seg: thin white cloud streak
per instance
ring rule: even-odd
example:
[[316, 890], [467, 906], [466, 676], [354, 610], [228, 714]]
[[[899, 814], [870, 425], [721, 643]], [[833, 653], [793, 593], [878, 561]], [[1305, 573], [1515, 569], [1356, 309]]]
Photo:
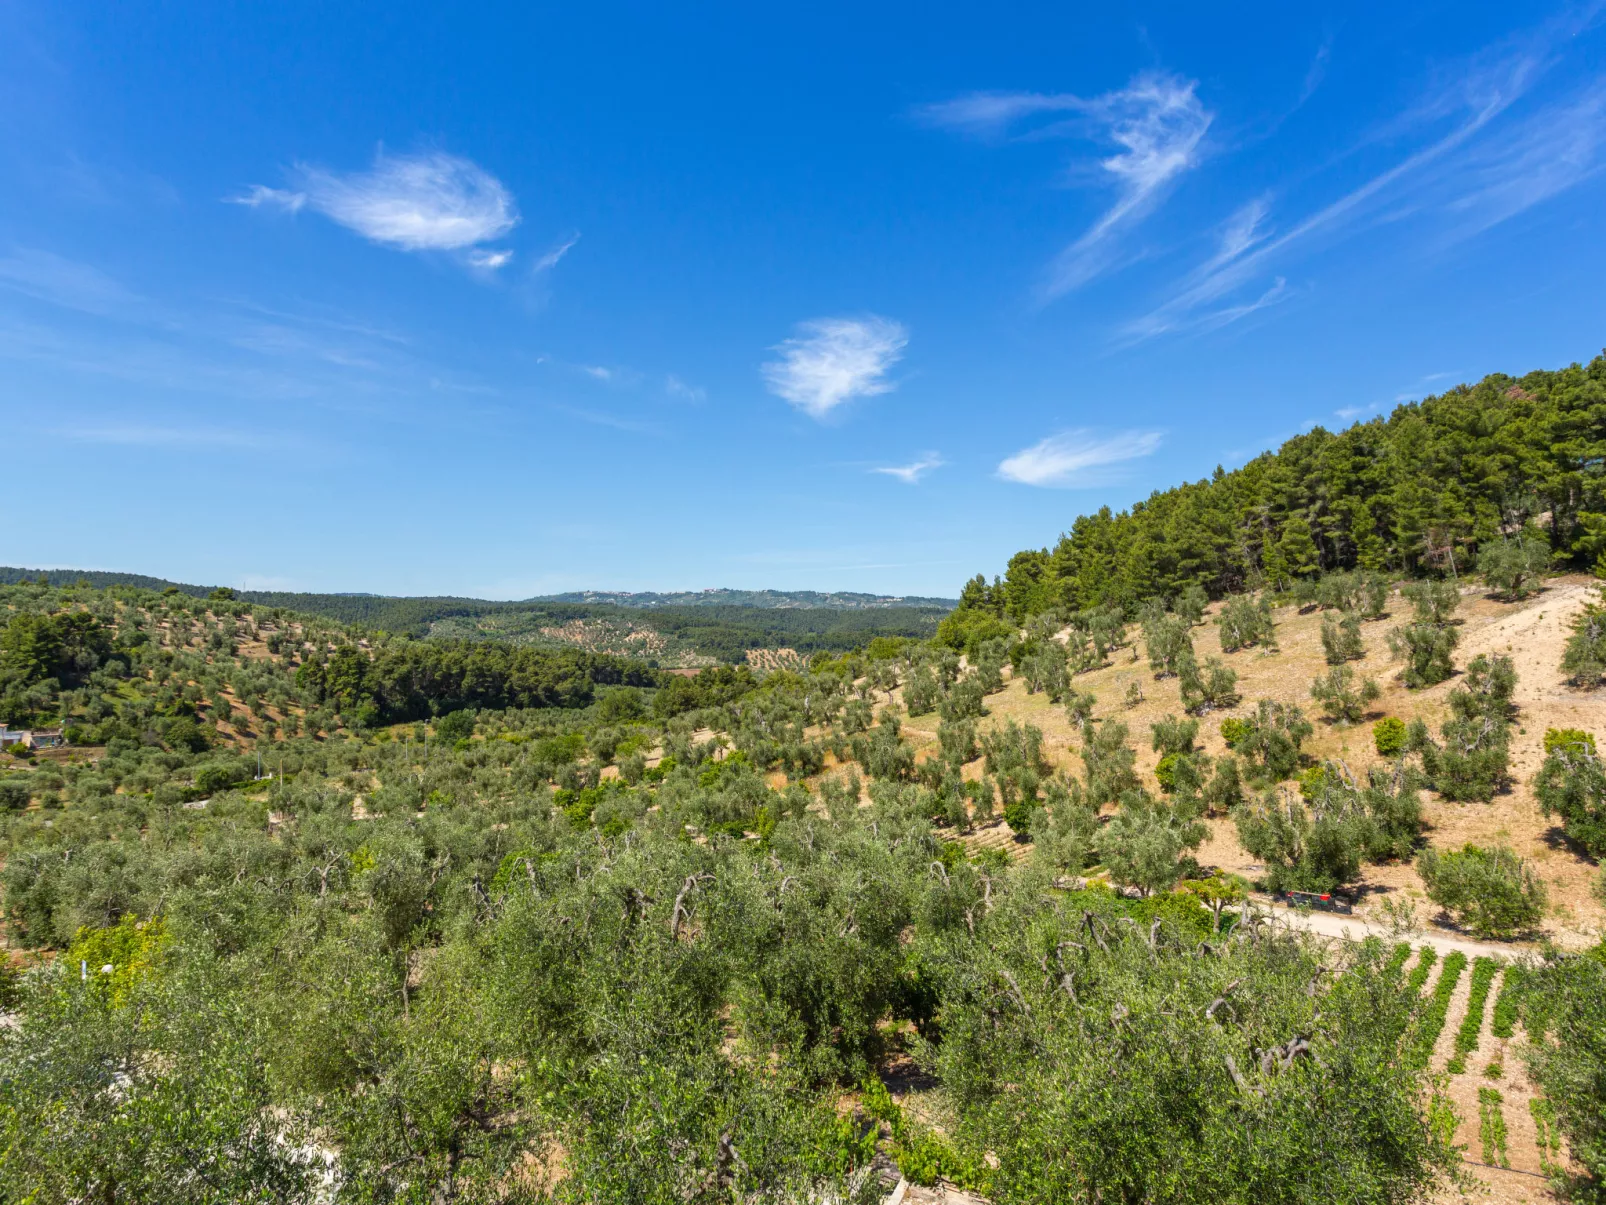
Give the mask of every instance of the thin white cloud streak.
[[658, 424], [619, 417], [612, 414], [559, 404], [551, 404], [550, 409], [592, 425], [600, 426], [634, 434], [658, 434], [661, 430]]
[[927, 473], [947, 463], [937, 452], [927, 452], [909, 464], [901, 466], [887, 466], [871, 468], [871, 472], [891, 477], [906, 485], [916, 485]]
[[[1435, 207], [1482, 212], [1459, 228], [1471, 234], [1506, 219], [1572, 185], [1594, 171], [1601, 138], [1603, 107], [1598, 86], [1571, 105], [1549, 108], [1529, 123], [1529, 131], [1484, 150], [1477, 149], [1478, 138], [1531, 88], [1555, 60], [1556, 45], [1582, 32], [1601, 8], [1597, 2], [1581, 17], [1571, 15], [1545, 26], [1524, 41], [1492, 47], [1393, 124], [1393, 134], [1459, 114], [1462, 118], [1452, 129], [1274, 237], [1250, 240], [1236, 256], [1224, 237], [1222, 251], [1188, 275], [1171, 298], [1121, 330], [1121, 341], [1127, 345], [1181, 330], [1218, 327], [1263, 307], [1259, 304], [1230, 306], [1199, 313], [1248, 283], [1271, 259], [1318, 235], [1340, 228], [1407, 177], [1427, 175], [1417, 190], [1441, 197]], [[1259, 200], [1238, 211], [1241, 216], [1252, 212]], [[1257, 230], [1266, 213], [1262, 207], [1252, 229]]]
[[1263, 226], [1270, 204], [1268, 197], [1262, 196], [1245, 203], [1228, 220], [1222, 228], [1217, 252], [1199, 271], [1210, 272], [1237, 259], [1266, 237]]
[[141, 311], [147, 319], [150, 315], [149, 304], [114, 278], [95, 267], [35, 248], [20, 248], [0, 261], [0, 287], [56, 306], [102, 317], [126, 317]]
[[255, 209], [266, 207], [292, 213], [300, 212], [308, 200], [306, 193], [256, 184], [248, 187], [244, 192], [224, 199], [228, 203], [241, 205]]
[[1110, 480], [1108, 467], [1151, 455], [1161, 444], [1161, 433], [1153, 431], [1129, 431], [1103, 436], [1087, 430], [1069, 430], [1050, 436], [1002, 461], [998, 467], [998, 475], [1006, 480], [1039, 487], [1077, 488], [1103, 484]]
[[774, 347], [781, 357], [763, 365], [761, 371], [770, 390], [815, 419], [821, 419], [850, 399], [887, 393], [896, 386], [885, 375], [900, 358], [909, 340], [906, 328], [896, 321], [872, 315], [861, 318], [823, 318], [799, 324], [799, 334]]
[[1296, 109], [1304, 105], [1320, 86], [1325, 77], [1328, 61], [1330, 57], [1333, 43], [1332, 35], [1328, 34], [1318, 49], [1306, 73], [1299, 98], [1294, 105]]
[[995, 137], [1004, 135], [1013, 124], [1023, 118], [1039, 114], [1084, 110], [1089, 102], [1070, 94], [1006, 93], [974, 93], [954, 100], [921, 106], [915, 111], [918, 117], [932, 125], [979, 137]]
[[126, 446], [151, 447], [212, 447], [263, 448], [273, 442], [256, 433], [248, 432], [185, 427], [165, 427], [134, 425], [118, 425], [86, 428], [62, 428], [55, 433], [59, 437], [74, 441]]
[[548, 271], [557, 265], [564, 257], [580, 240], [580, 235], [577, 231], [561, 243], [538, 258], [533, 265], [532, 274], [539, 274]]
[[615, 367], [599, 365], [577, 365], [579, 371], [595, 380], [609, 385], [627, 388], [633, 388], [641, 382], [642, 374], [637, 370], [627, 367]]
[[707, 393], [704, 388], [687, 383], [674, 374], [668, 374], [665, 384], [665, 391], [671, 396], [692, 402], [701, 402], [706, 400]]
[[1595, 85], [1566, 105], [1541, 113], [1505, 137], [1471, 154], [1466, 169], [1465, 192], [1447, 203], [1446, 209], [1458, 219], [1446, 236], [1450, 242], [1472, 237], [1578, 184], [1600, 171], [1606, 138], [1606, 85]]
[[1024, 138], [1081, 137], [1114, 145], [1118, 152], [1100, 161], [1100, 167], [1117, 189], [1117, 198], [1082, 236], [1065, 248], [1053, 261], [1042, 291], [1048, 300], [1080, 287], [1115, 266], [1122, 257], [1119, 236], [1140, 222], [1157, 207], [1176, 180], [1201, 161], [1201, 145], [1214, 116], [1197, 97], [1197, 82], [1153, 70], [1135, 76], [1126, 87], [1087, 100], [1070, 94], [982, 93], [923, 107], [917, 114], [929, 123], [972, 135], [997, 136], [1008, 132], [1018, 121], [1048, 113], [1072, 113], [1075, 118], [1026, 132]]

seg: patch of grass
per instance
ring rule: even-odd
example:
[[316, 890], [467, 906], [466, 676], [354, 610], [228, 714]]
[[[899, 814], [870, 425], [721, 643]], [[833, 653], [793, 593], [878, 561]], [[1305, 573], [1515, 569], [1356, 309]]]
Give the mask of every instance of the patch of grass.
[[1518, 1017], [1520, 996], [1525, 972], [1521, 966], [1508, 966], [1504, 973], [1501, 989], [1495, 1002], [1491, 1024], [1492, 1036], [1505, 1039], [1512, 1037], [1515, 1023]]
[[1427, 980], [1437, 960], [1437, 951], [1433, 946], [1424, 945], [1420, 950], [1420, 955], [1417, 963], [1413, 968], [1407, 980], [1407, 987], [1413, 992], [1419, 992]]
[[1467, 1011], [1455, 1037], [1455, 1054], [1447, 1068], [1450, 1074], [1462, 1074], [1466, 1069], [1466, 1056], [1476, 1051], [1489, 992], [1493, 980], [1500, 966], [1493, 958], [1479, 957], [1474, 961]]
[[1560, 1169], [1559, 1158], [1561, 1150], [1561, 1139], [1557, 1128], [1554, 1106], [1548, 1099], [1536, 1096], [1529, 1100], [1530, 1112], [1535, 1124], [1541, 1169], [1546, 1175], [1555, 1176]]
[[1446, 956], [1433, 992], [1418, 1020], [1418, 1026], [1409, 1055], [1410, 1065], [1416, 1068], [1425, 1068], [1431, 1059], [1436, 1042], [1444, 1025], [1450, 999], [1467, 964], [1467, 957], [1457, 950]]
[[1480, 1115], [1479, 1136], [1483, 1160], [1486, 1164], [1503, 1167], [1510, 1167], [1507, 1150], [1507, 1130], [1502, 1108], [1503, 1096], [1496, 1088], [1479, 1087], [1479, 1111]]

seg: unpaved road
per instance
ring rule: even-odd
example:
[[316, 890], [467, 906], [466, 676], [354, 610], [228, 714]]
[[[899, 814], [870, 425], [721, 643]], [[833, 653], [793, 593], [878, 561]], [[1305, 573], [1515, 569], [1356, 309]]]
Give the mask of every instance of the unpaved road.
[[1303, 910], [1269, 905], [1261, 901], [1255, 901], [1258, 911], [1273, 917], [1277, 924], [1303, 929], [1320, 935], [1359, 941], [1369, 936], [1376, 936], [1392, 942], [1407, 941], [1414, 945], [1431, 945], [1442, 954], [1459, 950], [1470, 957], [1487, 956], [1510, 962], [1535, 952], [1529, 947], [1513, 943], [1488, 943], [1432, 931], [1395, 932], [1388, 928], [1369, 924], [1365, 917]]

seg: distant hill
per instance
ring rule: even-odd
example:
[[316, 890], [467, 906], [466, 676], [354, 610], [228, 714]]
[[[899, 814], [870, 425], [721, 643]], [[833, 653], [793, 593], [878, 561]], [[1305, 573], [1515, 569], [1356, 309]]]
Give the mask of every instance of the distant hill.
[[666, 606], [735, 606], [759, 608], [820, 608], [848, 610], [906, 607], [938, 610], [945, 613], [957, 606], [958, 599], [920, 596], [889, 596], [850, 592], [747, 590], [718, 588], [674, 593], [640, 592], [580, 591], [535, 597], [531, 602], [592, 603], [641, 608], [654, 608]]
[[[536, 646], [581, 648], [591, 652], [636, 657], [670, 667], [743, 662], [749, 650], [792, 649], [801, 654], [848, 651], [881, 637], [927, 639], [957, 600], [847, 593], [718, 590], [680, 593], [578, 592], [523, 601], [495, 601], [452, 596], [392, 597], [371, 594], [237, 591], [239, 599], [258, 605], [323, 616], [357, 627], [427, 638], [486, 640]], [[205, 597], [212, 588], [136, 574], [68, 569], [46, 570], [0, 567], [0, 585], [47, 575], [54, 583], [85, 580], [96, 587], [127, 585]]]
[[98, 590], [117, 584], [158, 591], [175, 588], [182, 593], [196, 597], [205, 597], [211, 588], [174, 582], [142, 574], [78, 569], [41, 569], [0, 566], [0, 585], [15, 585], [25, 580], [36, 581], [43, 575], [54, 584], [74, 583], [82, 580]]

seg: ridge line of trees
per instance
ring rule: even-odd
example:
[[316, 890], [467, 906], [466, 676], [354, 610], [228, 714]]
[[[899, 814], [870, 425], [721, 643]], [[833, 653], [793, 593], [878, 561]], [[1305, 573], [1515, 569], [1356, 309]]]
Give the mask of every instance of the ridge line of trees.
[[1195, 585], [1215, 598], [1268, 586], [1282, 588], [1332, 571], [1357, 569], [1413, 576], [1466, 573], [1476, 565], [1480, 547], [1511, 539], [1542, 542], [1552, 568], [1606, 569], [1606, 356], [1605, 352], [1587, 364], [1513, 377], [1498, 373], [1334, 433], [1319, 426], [1236, 469], [1153, 493], [1118, 514], [1107, 507], [1078, 517], [1053, 548], [1023, 550], [1012, 557], [1002, 579], [972, 578], [961, 593], [960, 610], [988, 612], [1018, 623], [1056, 607], [1077, 610], [1114, 604], [1130, 609], [1149, 598], [1176, 598]]

